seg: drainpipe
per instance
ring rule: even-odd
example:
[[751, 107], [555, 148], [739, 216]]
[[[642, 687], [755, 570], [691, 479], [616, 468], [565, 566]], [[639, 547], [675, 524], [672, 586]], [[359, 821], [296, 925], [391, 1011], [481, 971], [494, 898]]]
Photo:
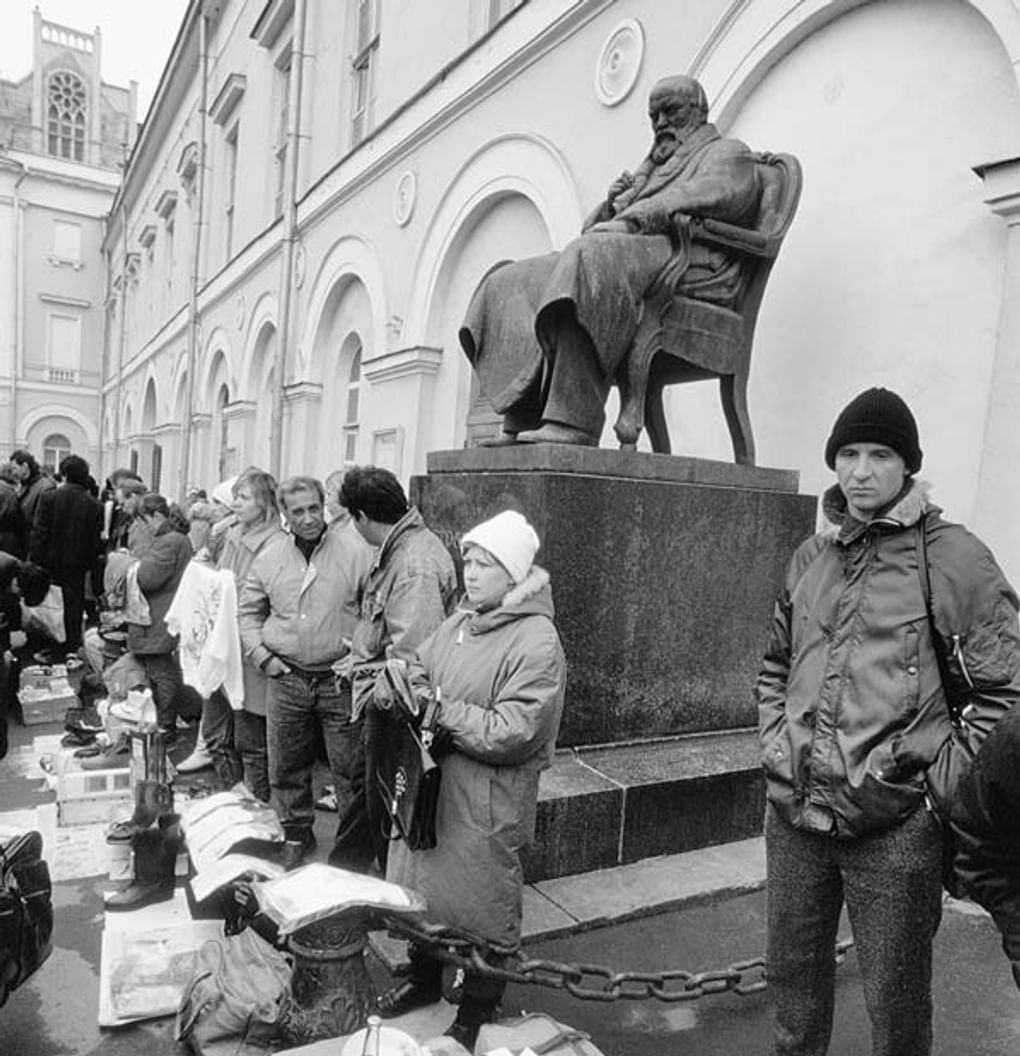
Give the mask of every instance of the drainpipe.
[[286, 202], [280, 280], [280, 320], [273, 380], [270, 437], [270, 472], [279, 479], [281, 473], [283, 440], [284, 390], [288, 368], [293, 292], [294, 255], [298, 238], [298, 183], [302, 96], [305, 47], [306, 0], [296, 0], [294, 41], [288, 89], [287, 168], [285, 175], [284, 198]]
[[29, 174], [29, 166], [20, 160], [10, 159], [22, 169], [15, 181], [13, 191], [13, 202], [15, 229], [15, 236], [13, 240], [14, 270], [14, 339], [11, 361], [10, 394], [10, 442], [12, 452], [17, 446], [17, 431], [18, 415], [17, 398], [18, 394], [17, 383], [23, 372], [24, 356], [24, 325], [25, 307], [23, 303], [24, 291], [24, 237], [23, 204], [20, 192], [21, 185]]
[[116, 463], [119, 448], [122, 408], [123, 371], [126, 343], [126, 319], [128, 308], [128, 282], [127, 273], [128, 251], [128, 218], [126, 208], [126, 186], [122, 183], [120, 214], [120, 225], [122, 245], [122, 251], [120, 255], [120, 309], [118, 313], [117, 358], [117, 377], [115, 389], [115, 406], [113, 452], [113, 459]]
[[199, 309], [199, 299], [203, 245], [207, 138], [208, 86], [208, 43], [209, 17], [203, 8], [199, 21], [200, 75], [200, 128], [198, 150], [197, 200], [194, 227], [192, 268], [189, 301], [189, 315], [187, 331], [187, 377], [184, 413], [182, 425], [178, 489], [181, 500], [186, 496], [189, 481], [197, 366], [201, 321]]

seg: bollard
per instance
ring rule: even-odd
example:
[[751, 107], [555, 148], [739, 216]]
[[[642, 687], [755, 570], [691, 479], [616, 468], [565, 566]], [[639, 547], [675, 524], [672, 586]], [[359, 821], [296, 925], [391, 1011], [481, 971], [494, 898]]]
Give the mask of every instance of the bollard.
[[334, 915], [301, 928], [289, 938], [288, 947], [294, 958], [294, 972], [281, 1006], [280, 1027], [286, 1042], [292, 1045], [306, 1044], [321, 1039], [350, 1034], [364, 1026], [375, 1002], [375, 991], [368, 974], [363, 955], [367, 939], [367, 918], [362, 910]]

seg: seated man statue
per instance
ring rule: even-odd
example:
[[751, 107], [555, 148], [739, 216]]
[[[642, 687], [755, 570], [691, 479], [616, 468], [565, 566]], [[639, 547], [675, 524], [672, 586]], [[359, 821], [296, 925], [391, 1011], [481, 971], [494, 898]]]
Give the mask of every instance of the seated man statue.
[[[649, 155], [633, 174], [626, 171], [610, 185], [606, 198], [585, 221], [582, 233], [561, 251], [504, 265], [487, 277], [474, 295], [458, 337], [493, 408], [504, 416], [502, 436], [489, 444], [545, 442], [597, 446], [604, 422], [604, 404], [614, 378], [631, 345], [640, 318], [643, 295], [675, 252], [669, 233], [673, 214], [711, 218], [743, 226], [754, 225], [761, 190], [752, 153], [741, 141], [722, 137], [707, 119], [708, 104], [702, 85], [688, 76], [674, 76], [659, 81], [651, 91], [648, 110], [655, 138]], [[734, 303], [740, 277], [739, 261], [727, 251], [692, 242], [677, 290], [682, 295], [729, 307]]]

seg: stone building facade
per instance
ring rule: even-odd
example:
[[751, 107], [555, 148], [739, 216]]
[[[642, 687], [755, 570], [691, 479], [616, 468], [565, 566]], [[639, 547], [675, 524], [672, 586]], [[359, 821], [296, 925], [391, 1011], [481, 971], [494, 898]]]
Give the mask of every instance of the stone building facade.
[[[109, 300], [101, 437], [106, 467], [132, 459], [168, 492], [221, 479], [249, 463], [321, 474], [349, 462], [377, 462], [406, 478], [424, 469], [427, 451], [469, 444], [493, 428], [456, 339], [470, 295], [495, 263], [563, 246], [621, 169], [635, 167], [648, 150], [647, 94], [659, 76], [688, 71], [703, 81], [719, 129], [763, 150], [798, 154], [806, 175], [800, 210], [766, 291], [752, 364], [750, 402], [760, 464], [800, 469], [804, 489], [818, 491], [830, 481], [821, 452], [837, 409], [862, 388], [879, 383], [901, 391], [919, 414], [928, 476], [949, 516], [973, 524], [1020, 578], [1020, 524], [1008, 476], [1020, 449], [1015, 410], [1020, 382], [1020, 234], [1020, 10], [1003, 0], [673, 0], [433, 0], [204, 0], [188, 10], [112, 213], [105, 248]], [[697, 383], [668, 394], [674, 451], [728, 460], [730, 448], [715, 385]]]
[[0, 452], [27, 446], [45, 465], [54, 466], [72, 449], [94, 463], [99, 455], [99, 421], [106, 271], [102, 256], [105, 217], [114, 198], [136, 128], [134, 86], [123, 88], [105, 83], [101, 76], [101, 30], [87, 33], [48, 21], [35, 9], [32, 71], [17, 80], [0, 80], [0, 248], [0, 397]]

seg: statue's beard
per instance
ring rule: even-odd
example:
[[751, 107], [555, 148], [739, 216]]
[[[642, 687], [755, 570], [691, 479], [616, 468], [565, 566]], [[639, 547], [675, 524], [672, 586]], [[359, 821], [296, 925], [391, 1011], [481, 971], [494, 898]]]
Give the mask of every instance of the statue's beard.
[[672, 129], [666, 129], [656, 135], [650, 155], [653, 163], [660, 164], [666, 161], [673, 155], [680, 144], [681, 140], [676, 131]]

